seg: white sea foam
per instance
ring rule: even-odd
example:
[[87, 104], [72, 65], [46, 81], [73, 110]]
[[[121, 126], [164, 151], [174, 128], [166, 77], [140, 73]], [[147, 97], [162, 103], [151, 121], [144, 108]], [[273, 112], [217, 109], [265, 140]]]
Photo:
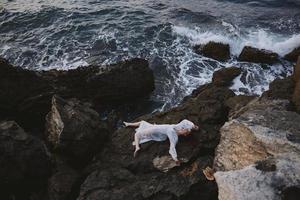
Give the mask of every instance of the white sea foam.
[[[180, 70], [176, 85], [184, 91], [186, 95], [191, 93], [192, 90], [203, 84], [210, 82], [214, 71], [224, 67], [236, 66], [242, 69], [242, 74], [235, 79], [231, 88], [236, 94], [260, 95], [269, 88], [269, 83], [276, 78], [282, 78], [292, 73], [292, 68], [290, 63], [284, 61], [281, 63], [273, 65], [266, 65], [263, 67], [259, 64], [243, 62], [239, 62], [235, 59], [232, 59], [225, 63], [220, 62], [204, 57], [200, 55], [196, 55], [192, 52], [192, 48], [184, 46], [182, 42], [178, 42], [178, 48], [185, 52], [185, 53], [179, 66]], [[250, 45], [259, 48], [268, 49], [276, 52], [281, 55], [283, 55], [300, 45], [300, 35], [295, 35], [288, 37], [280, 37], [277, 35], [272, 35], [263, 30], [253, 31], [246, 34], [240, 34], [238, 28], [224, 22], [223, 21], [222, 25], [228, 28], [230, 33], [225, 34], [211, 32], [207, 31], [201, 32], [200, 28], [191, 29], [191, 28], [177, 26], [173, 26], [173, 32], [184, 40], [188, 40], [190, 46], [197, 44], [204, 44], [211, 41], [227, 43], [230, 45], [232, 54], [237, 56], [245, 45]], [[192, 70], [192, 75], [188, 72]]]
[[240, 33], [234, 26], [226, 22], [222, 22], [223, 26], [229, 27], [229, 31], [225, 34], [224, 32], [220, 33], [209, 31], [203, 31], [199, 28], [192, 29], [187, 27], [177, 26], [173, 26], [173, 31], [177, 34], [181, 36], [185, 37], [189, 39], [192, 45], [199, 44], [205, 44], [211, 41], [226, 43], [230, 45], [232, 55], [237, 55], [242, 51], [243, 47], [247, 45], [262, 49], [270, 50], [277, 53], [281, 56], [283, 56], [288, 53], [295, 48], [300, 46], [300, 34], [297, 34], [289, 36], [285, 36], [268, 32], [268, 31], [262, 29], [256, 30], [247, 30], [249, 31], [244, 33]]

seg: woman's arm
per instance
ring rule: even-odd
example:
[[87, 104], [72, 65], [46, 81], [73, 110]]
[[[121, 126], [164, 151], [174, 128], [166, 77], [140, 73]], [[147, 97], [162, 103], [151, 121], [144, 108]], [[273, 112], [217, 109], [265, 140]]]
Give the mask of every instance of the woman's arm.
[[141, 122], [142, 121], [133, 123], [126, 122], [125, 121], [123, 122], [126, 127], [139, 127]]
[[172, 142], [170, 142], [170, 145], [169, 152], [172, 157], [174, 161], [178, 162], [177, 154], [176, 149], [176, 144], [175, 144]]
[[178, 137], [175, 131], [171, 130], [173, 131], [171, 131], [167, 134], [170, 142], [169, 154], [172, 156], [173, 160], [177, 162], [178, 164], [179, 162], [179, 161], [177, 157], [176, 146], [178, 139]]

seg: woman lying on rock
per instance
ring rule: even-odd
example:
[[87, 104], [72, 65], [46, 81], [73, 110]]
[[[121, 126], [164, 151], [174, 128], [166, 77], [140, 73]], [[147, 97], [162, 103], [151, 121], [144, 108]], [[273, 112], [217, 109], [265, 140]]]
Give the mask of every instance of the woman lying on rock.
[[136, 122], [134, 123], [130, 123], [124, 122], [125, 126], [128, 127], [137, 127], [134, 139], [133, 145], [135, 145], [135, 149], [134, 156], [135, 157], [140, 149], [140, 144], [150, 141], [163, 141], [169, 138], [170, 142], [170, 147], [169, 152], [173, 159], [178, 164], [180, 163], [177, 157], [176, 146], [178, 140], [178, 136], [183, 135], [181, 136], [186, 136], [190, 134], [192, 130], [198, 130], [199, 128], [194, 123], [190, 121], [185, 119], [180, 122], [181, 123], [175, 124], [151, 124], [145, 121]]

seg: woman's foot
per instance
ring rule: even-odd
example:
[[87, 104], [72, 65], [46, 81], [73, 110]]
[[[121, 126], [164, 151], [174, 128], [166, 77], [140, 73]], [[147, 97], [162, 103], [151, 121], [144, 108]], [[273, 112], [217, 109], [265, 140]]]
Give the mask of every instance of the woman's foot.
[[137, 155], [137, 153], [140, 149], [140, 148], [136, 148], [135, 152], [134, 153], [134, 157], [138, 156]]
[[128, 127], [129, 123], [124, 121], [123, 124], [126, 126], [124, 127]]

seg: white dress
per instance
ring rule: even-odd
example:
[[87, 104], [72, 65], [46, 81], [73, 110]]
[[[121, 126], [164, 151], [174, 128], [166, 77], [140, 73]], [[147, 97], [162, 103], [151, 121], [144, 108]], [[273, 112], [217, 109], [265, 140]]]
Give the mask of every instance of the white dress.
[[[184, 129], [182, 128], [191, 130], [194, 126], [195, 125], [191, 122], [187, 120], [184, 120], [177, 124], [170, 124], [172, 125], [166, 124], [160, 124], [162, 125], [156, 124], [152, 124], [145, 121], [141, 121], [139, 126], [136, 130], [136, 134], [138, 135], [139, 140], [139, 144], [141, 144], [150, 141], [164, 141], [168, 138], [170, 142], [169, 154], [170, 154], [175, 161], [179, 160], [177, 158], [176, 145], [178, 141], [178, 136], [175, 130]], [[134, 141], [132, 145], [135, 145]]]

